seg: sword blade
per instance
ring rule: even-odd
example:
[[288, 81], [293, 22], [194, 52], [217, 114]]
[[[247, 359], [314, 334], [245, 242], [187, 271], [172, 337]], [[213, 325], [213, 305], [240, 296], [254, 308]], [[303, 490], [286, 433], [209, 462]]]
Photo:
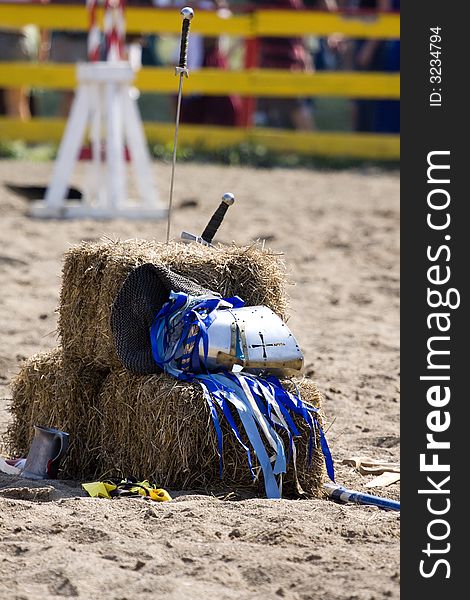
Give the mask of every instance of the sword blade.
[[182, 92], [183, 72], [180, 72], [179, 77], [179, 81], [177, 103], [176, 119], [174, 141], [171, 178], [170, 187], [170, 191], [167, 226], [166, 243], [169, 243], [170, 235], [173, 201], [173, 197], [175, 173], [179, 128], [180, 114], [181, 110]]

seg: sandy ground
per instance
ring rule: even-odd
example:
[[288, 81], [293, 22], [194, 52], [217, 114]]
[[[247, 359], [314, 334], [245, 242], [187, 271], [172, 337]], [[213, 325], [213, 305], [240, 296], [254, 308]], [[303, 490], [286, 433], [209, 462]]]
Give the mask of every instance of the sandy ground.
[[[0, 598], [20, 600], [63, 597], [133, 599], [148, 591], [172, 599], [263, 599], [320, 600], [397, 598], [399, 594], [399, 515], [369, 507], [336, 504], [325, 500], [270, 501], [255, 498], [232, 501], [174, 491], [175, 502], [150, 505], [142, 500], [124, 499], [112, 501], [84, 498], [75, 482], [28, 482], [1, 475], [0, 480]], [[337, 482], [361, 490], [369, 479], [340, 464], [346, 456], [361, 455], [399, 461], [399, 370], [398, 175], [370, 171], [332, 172], [261, 170], [180, 164], [177, 171], [173, 236], [183, 229], [200, 233], [223, 192], [232, 190], [238, 197], [220, 231], [219, 240], [245, 243], [264, 237], [271, 248], [283, 252], [292, 277], [290, 325], [306, 354], [306, 370], [323, 391], [330, 426], [328, 437], [336, 464]], [[26, 217], [28, 203], [6, 190], [3, 183], [46, 185], [52, 165], [0, 161], [0, 433], [9, 421], [9, 381], [25, 356], [56, 346], [56, 318], [62, 254], [70, 244], [102, 237], [165, 239], [165, 222], [36, 221]], [[166, 200], [170, 166], [157, 162], [155, 169], [162, 195]], [[398, 499], [399, 485], [395, 484], [377, 492]], [[77, 171], [73, 184], [83, 184], [83, 172]], [[193, 199], [198, 206], [182, 208], [182, 202]]]

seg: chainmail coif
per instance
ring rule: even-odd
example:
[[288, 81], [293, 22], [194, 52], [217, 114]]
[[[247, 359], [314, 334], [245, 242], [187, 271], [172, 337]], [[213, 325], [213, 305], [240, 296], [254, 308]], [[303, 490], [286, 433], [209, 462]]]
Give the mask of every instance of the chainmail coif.
[[161, 372], [152, 355], [149, 331], [155, 317], [164, 304], [169, 300], [170, 291], [183, 292], [196, 296], [215, 293], [203, 288], [193, 281], [172, 271], [161, 265], [156, 265], [148, 263], [136, 268], [128, 275], [114, 301], [111, 314], [111, 326], [117, 354], [123, 365], [132, 372], [139, 374], [149, 374]]

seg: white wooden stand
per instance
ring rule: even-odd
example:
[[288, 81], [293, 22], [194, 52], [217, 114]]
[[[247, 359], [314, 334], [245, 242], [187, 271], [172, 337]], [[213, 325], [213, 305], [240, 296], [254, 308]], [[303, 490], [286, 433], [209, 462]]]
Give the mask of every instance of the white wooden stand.
[[[151, 161], [135, 97], [132, 96], [130, 85], [134, 78], [134, 73], [128, 62], [96, 62], [77, 64], [78, 89], [72, 105], [70, 114], [54, 167], [52, 178], [43, 202], [36, 203], [30, 212], [32, 216], [50, 218], [165, 218], [168, 210], [161, 205], [151, 171]], [[73, 168], [78, 159], [86, 131], [91, 135], [92, 159], [88, 181], [81, 201], [73, 202], [65, 198]], [[126, 144], [130, 154], [131, 163], [139, 198], [133, 201], [128, 199], [125, 153]]]

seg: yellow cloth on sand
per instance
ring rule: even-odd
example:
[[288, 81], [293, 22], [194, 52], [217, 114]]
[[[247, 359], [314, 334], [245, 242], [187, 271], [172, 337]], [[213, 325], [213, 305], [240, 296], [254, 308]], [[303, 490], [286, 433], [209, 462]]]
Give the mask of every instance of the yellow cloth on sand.
[[111, 498], [109, 492], [118, 488], [115, 484], [108, 484], [104, 482], [92, 482], [82, 484], [82, 488], [92, 497]]
[[[134, 484], [127, 484], [123, 491], [128, 493], [126, 495], [140, 495], [159, 502], [172, 500], [171, 496], [166, 490], [152, 486], [147, 480]], [[119, 494], [112, 494], [112, 492], [120, 489], [120, 485], [111, 482], [101, 481], [82, 484], [82, 488], [92, 497], [111, 498]]]

